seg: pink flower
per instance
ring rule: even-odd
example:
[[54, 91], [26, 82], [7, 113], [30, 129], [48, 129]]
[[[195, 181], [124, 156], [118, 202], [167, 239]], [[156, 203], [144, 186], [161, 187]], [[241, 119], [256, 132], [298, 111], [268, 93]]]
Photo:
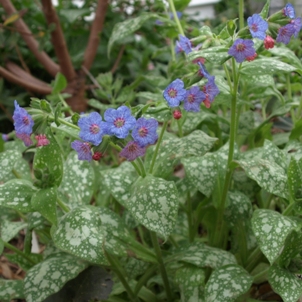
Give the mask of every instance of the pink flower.
[[275, 42], [273, 38], [270, 36], [268, 34], [264, 40], [264, 47], [267, 49], [273, 48], [275, 44]]
[[40, 135], [36, 135], [35, 138], [37, 141], [37, 145], [35, 146], [39, 147], [41, 146], [45, 146], [49, 144], [50, 144], [50, 142], [47, 138], [45, 134], [38, 134]]

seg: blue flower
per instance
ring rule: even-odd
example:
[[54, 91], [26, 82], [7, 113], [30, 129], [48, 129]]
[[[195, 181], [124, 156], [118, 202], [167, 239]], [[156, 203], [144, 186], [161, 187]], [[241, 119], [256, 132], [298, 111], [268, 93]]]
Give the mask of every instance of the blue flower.
[[102, 121], [102, 118], [99, 113], [95, 112], [91, 112], [88, 116], [83, 116], [79, 119], [78, 124], [80, 128], [80, 130], [79, 137], [83, 140], [87, 142], [89, 142], [96, 146], [97, 146], [101, 143], [103, 135], [107, 134], [106, 123]]
[[199, 71], [199, 75], [208, 79], [210, 75], [209, 74], [205, 66], [200, 62], [198, 62], [199, 67], [200, 67]]
[[234, 57], [238, 63], [242, 63], [247, 57], [251, 57], [255, 55], [255, 50], [253, 47], [254, 43], [252, 40], [246, 39], [237, 39], [233, 44], [230, 49], [229, 48], [228, 54]]
[[253, 38], [257, 38], [261, 40], [264, 40], [266, 36], [266, 33], [265, 33], [268, 28], [268, 23], [258, 14], [253, 14], [253, 16], [248, 18], [247, 21], [250, 32]]
[[215, 76], [210, 76], [208, 79], [208, 81], [204, 87], [203, 86], [203, 91], [205, 95], [206, 99], [205, 97], [204, 103], [207, 108], [210, 108], [211, 103], [213, 102], [215, 97], [219, 94], [220, 91], [215, 82]]
[[292, 22], [290, 22], [294, 27], [295, 31], [294, 34], [295, 38], [297, 38], [300, 31], [302, 27], [301, 17], [297, 17], [299, 18], [296, 18], [290, 21]]
[[136, 159], [136, 158], [144, 155], [146, 151], [146, 148], [144, 147], [139, 146], [139, 144], [138, 143], [134, 141], [131, 141], [127, 143], [127, 144], [119, 154], [122, 157], [126, 158], [128, 161], [132, 161]]
[[177, 54], [183, 51], [187, 54], [191, 52], [192, 52], [192, 46], [191, 42], [187, 37], [180, 35], [179, 36], [179, 41], [176, 41], [175, 53]]
[[184, 84], [182, 80], [178, 79], [177, 79], [170, 83], [164, 91], [163, 94], [164, 97], [170, 107], [175, 107], [179, 106], [180, 102], [183, 100], [186, 93], [186, 91], [184, 88]]
[[287, 3], [285, 7], [283, 9], [283, 14], [288, 17], [292, 19], [295, 18], [295, 11], [294, 7], [291, 3]]
[[199, 112], [200, 110], [200, 105], [203, 100], [205, 100], [206, 96], [205, 95], [197, 86], [194, 86], [187, 90], [184, 101], [184, 108], [186, 111]]
[[158, 121], [153, 118], [147, 119], [143, 117], [141, 117], [136, 121], [136, 125], [132, 131], [132, 136], [135, 142], [137, 142], [140, 147], [144, 147], [150, 144], [154, 144], [157, 140], [158, 136], [156, 131], [158, 127]]
[[28, 147], [32, 145], [33, 143], [32, 139], [31, 139], [30, 135], [29, 135], [25, 133], [17, 133], [16, 131], [16, 137], [22, 140], [23, 141], [25, 146]]
[[31, 116], [25, 109], [20, 107], [17, 102], [16, 99], [14, 102], [15, 108], [13, 116], [15, 131], [20, 134], [25, 134], [29, 135], [32, 133], [32, 129], [34, 124], [34, 122]]
[[75, 141], [71, 143], [71, 147], [78, 153], [78, 159], [81, 160], [91, 161], [92, 160], [92, 156], [90, 144], [89, 143], [76, 140], [77, 141]]
[[9, 140], [9, 138], [8, 134], [1, 134], [3, 142], [4, 141], [5, 142]]
[[127, 137], [130, 130], [132, 130], [136, 123], [136, 122], [135, 118], [131, 115], [131, 113], [130, 109], [126, 106], [122, 106], [117, 109], [114, 109], [110, 108], [105, 111], [104, 116], [107, 125], [106, 126], [109, 135], [114, 135], [119, 138], [125, 138]]
[[281, 42], [285, 44], [287, 44], [289, 43], [292, 36], [293, 35], [296, 33], [296, 30], [294, 25], [291, 23], [279, 28], [278, 33], [276, 40], [277, 42]]

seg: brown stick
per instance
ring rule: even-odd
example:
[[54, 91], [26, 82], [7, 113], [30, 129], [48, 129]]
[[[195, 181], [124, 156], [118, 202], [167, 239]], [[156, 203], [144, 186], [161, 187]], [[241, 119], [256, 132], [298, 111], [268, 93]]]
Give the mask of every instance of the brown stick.
[[103, 26], [105, 19], [106, 13], [108, 6], [108, 0], [98, 0], [98, 3], [97, 8], [95, 14], [95, 18], [92, 24], [89, 38], [87, 46], [85, 50], [83, 63], [82, 65], [89, 71], [96, 55], [100, 39], [100, 33], [102, 32]]
[[111, 72], [112, 74], [115, 73], [115, 72], [117, 69], [123, 54], [125, 49], [125, 45], [124, 45], [121, 47], [116, 60], [112, 68], [111, 67]]
[[56, 12], [52, 4], [51, 0], [41, 0], [44, 14], [46, 18], [48, 25], [55, 24], [55, 29], [51, 33], [51, 38], [58, 61], [62, 72], [66, 78], [69, 83], [76, 77], [76, 74], [71, 61], [68, 51], [66, 43], [60, 23]]
[[21, 86], [31, 91], [33, 91], [37, 93], [45, 95], [51, 93], [52, 89], [53, 88], [49, 87], [40, 86], [27, 80], [15, 75], [11, 72], [0, 66], [0, 76], [11, 82]]
[[[39, 45], [37, 41], [33, 36], [30, 30], [22, 19], [21, 18], [14, 22], [15, 26], [20, 33], [20, 34], [27, 45], [31, 51], [37, 59], [45, 68], [48, 72], [50, 75], [55, 76], [59, 70], [59, 66], [54, 62], [52, 60], [44, 51], [40, 51], [39, 49]], [[0, 4], [1, 4], [8, 15], [10, 15], [17, 12], [10, 0], [0, 0]]]

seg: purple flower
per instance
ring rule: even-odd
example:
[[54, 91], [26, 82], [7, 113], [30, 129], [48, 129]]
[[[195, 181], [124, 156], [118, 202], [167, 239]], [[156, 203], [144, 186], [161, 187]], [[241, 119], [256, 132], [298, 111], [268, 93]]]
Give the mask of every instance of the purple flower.
[[88, 116], [83, 116], [80, 118], [78, 122], [78, 126], [80, 127], [80, 131], [79, 136], [82, 140], [89, 142], [96, 146], [97, 146], [101, 143], [103, 135], [107, 134], [106, 129], [106, 123], [102, 121], [102, 118], [99, 113], [95, 112], [91, 112]]
[[205, 66], [200, 62], [198, 62], [199, 67], [200, 67], [199, 71], [199, 75], [208, 79], [210, 75], [209, 74]]
[[130, 130], [132, 130], [136, 123], [136, 119], [131, 115], [131, 113], [130, 109], [126, 106], [122, 106], [117, 109], [114, 109], [110, 108], [106, 110], [104, 114], [104, 118], [106, 121], [106, 127], [108, 130], [107, 134], [112, 135], [114, 135], [119, 138], [125, 138], [127, 137]]
[[164, 91], [163, 94], [164, 97], [170, 107], [175, 107], [179, 106], [180, 102], [183, 100], [186, 93], [186, 91], [184, 88], [184, 84], [182, 80], [178, 79], [177, 79], [170, 83]]
[[192, 46], [191, 42], [187, 37], [180, 35], [179, 36], [179, 41], [176, 41], [175, 53], [177, 54], [183, 51], [187, 54], [191, 52], [192, 52]]
[[136, 121], [136, 125], [132, 131], [132, 136], [134, 140], [140, 147], [144, 147], [150, 144], [154, 144], [157, 140], [158, 136], [156, 131], [158, 126], [158, 121], [153, 118], [147, 119], [143, 117], [141, 117]]
[[205, 95], [197, 86], [194, 86], [187, 90], [184, 101], [184, 108], [186, 111], [199, 112], [200, 110], [200, 105], [203, 100], [205, 100], [206, 96]]
[[9, 140], [9, 138], [8, 134], [2, 134], [2, 140], [5, 142]]
[[292, 19], [295, 18], [295, 10], [292, 4], [291, 3], [287, 3], [285, 7], [283, 9], [283, 14], [288, 17]]
[[295, 31], [294, 34], [295, 38], [297, 38], [300, 31], [302, 27], [301, 17], [299, 17], [297, 18], [290, 21], [292, 22], [290, 22], [294, 27]]
[[78, 153], [78, 159], [81, 160], [91, 161], [92, 160], [92, 156], [90, 144], [89, 143], [76, 140], [77, 141], [75, 141], [71, 143], [71, 147]]
[[120, 156], [125, 158], [129, 161], [132, 161], [136, 159], [136, 158], [144, 155], [146, 151], [146, 148], [144, 147], [140, 147], [138, 143], [134, 141], [131, 141], [127, 143], [127, 144], [124, 148], [119, 154]]
[[20, 107], [17, 102], [16, 99], [14, 102], [15, 108], [13, 116], [15, 131], [20, 134], [25, 134], [30, 135], [32, 132], [32, 128], [34, 124], [34, 122], [32, 118], [25, 109]]
[[215, 76], [210, 76], [208, 79], [208, 81], [204, 87], [203, 86], [203, 91], [207, 100], [211, 102], [213, 102], [214, 99], [219, 93], [220, 92], [219, 89], [215, 83]]
[[22, 140], [23, 141], [25, 146], [28, 147], [32, 145], [33, 143], [32, 139], [31, 139], [30, 135], [29, 135], [25, 133], [17, 133], [16, 131], [16, 137]]
[[238, 63], [241, 63], [248, 57], [254, 56], [255, 52], [255, 50], [253, 47], [254, 43], [252, 40], [246, 39], [237, 39], [233, 44], [230, 49], [229, 48], [228, 54], [234, 57]]
[[253, 38], [257, 38], [261, 40], [264, 40], [266, 36], [266, 33], [265, 33], [268, 28], [268, 23], [258, 14], [253, 14], [253, 16], [248, 18], [247, 21], [250, 32]]
[[285, 44], [287, 44], [289, 43], [291, 38], [295, 33], [296, 32], [295, 27], [295, 26], [291, 23], [279, 28], [278, 33], [276, 40], [277, 42], [281, 42]]

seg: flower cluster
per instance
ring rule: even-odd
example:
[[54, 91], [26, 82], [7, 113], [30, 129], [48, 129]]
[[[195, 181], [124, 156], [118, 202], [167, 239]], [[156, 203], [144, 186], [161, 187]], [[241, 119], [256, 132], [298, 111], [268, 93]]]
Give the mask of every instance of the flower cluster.
[[78, 122], [80, 129], [79, 137], [84, 141], [77, 140], [71, 143], [72, 148], [77, 151], [79, 160], [84, 160], [91, 161], [92, 159], [99, 160], [103, 154], [96, 147], [93, 155], [92, 153], [92, 148], [100, 145], [105, 135], [114, 136], [120, 139], [126, 139], [131, 131], [133, 141], [128, 142], [124, 149], [120, 153], [120, 155], [131, 161], [140, 156], [144, 155], [147, 146], [156, 142], [158, 138], [157, 133], [158, 122], [154, 119], [146, 119], [142, 117], [137, 120], [131, 115], [131, 110], [126, 106], [122, 106], [116, 109], [110, 108], [105, 111], [104, 116], [104, 121], [99, 113], [95, 112], [90, 113], [88, 116], [81, 116]]
[[191, 42], [187, 37], [180, 35], [179, 36], [179, 41], [176, 41], [175, 52], [177, 54], [181, 52], [185, 52], [186, 55], [194, 50], [198, 50], [201, 46], [201, 44], [199, 44], [195, 47], [193, 47]]
[[[288, 24], [279, 27], [277, 36], [276, 38], [276, 42], [282, 42], [280, 43], [288, 44], [292, 36], [297, 37], [302, 27], [301, 17], [295, 19], [295, 12], [294, 7], [289, 2], [281, 11], [283, 16], [290, 19]], [[269, 35], [269, 23], [265, 20], [258, 14], [255, 14], [247, 19], [248, 27], [250, 33], [252, 38], [256, 38], [264, 41], [264, 47], [267, 49], [273, 48], [275, 42], [273, 38]], [[228, 54], [234, 57], [237, 62], [241, 63], [246, 60], [250, 61], [254, 60], [257, 56], [256, 52], [254, 48], [254, 42], [249, 39], [244, 39], [238, 38], [229, 49]]]

